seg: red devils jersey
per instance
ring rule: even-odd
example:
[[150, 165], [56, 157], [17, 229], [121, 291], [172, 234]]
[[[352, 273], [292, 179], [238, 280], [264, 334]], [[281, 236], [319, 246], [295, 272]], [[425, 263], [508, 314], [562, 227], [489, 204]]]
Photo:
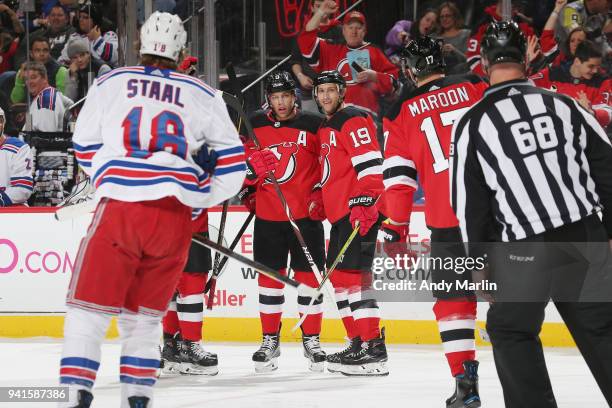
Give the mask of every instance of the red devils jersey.
[[591, 106], [599, 123], [605, 128], [612, 120], [612, 108], [610, 105], [612, 101], [610, 97], [612, 90], [612, 80], [601, 75], [595, 75], [591, 80], [583, 80], [572, 77], [567, 66], [553, 66], [555, 67], [545, 69], [530, 77], [537, 86], [553, 90], [553, 91], [567, 95], [575, 99], [579, 99], [579, 93], [584, 92], [591, 103]]
[[[275, 176], [287, 201], [292, 214], [295, 219], [308, 218], [308, 198], [313, 188], [320, 181], [319, 156], [319, 143], [317, 131], [323, 120], [321, 116], [305, 112], [299, 112], [295, 118], [287, 121], [276, 121], [269, 111], [256, 111], [251, 119], [255, 134], [262, 148], [269, 148], [277, 157], [279, 161]], [[257, 186], [256, 199], [256, 216], [262, 219], [270, 221], [288, 221], [285, 211], [271, 181], [267, 178]], [[255, 151], [253, 145], [249, 142], [246, 150], [248, 155]]]
[[376, 129], [372, 118], [365, 112], [353, 107], [346, 107], [338, 112], [324, 123], [320, 130], [321, 177], [322, 191], [325, 210], [328, 220], [334, 223], [349, 213], [348, 202], [351, 197], [366, 195], [377, 197], [381, 194], [384, 188], [382, 181], [382, 156], [376, 136]]
[[417, 173], [425, 195], [425, 213], [427, 226], [438, 228], [448, 228], [458, 226], [458, 221], [450, 206], [448, 171], [450, 165], [448, 161], [451, 137], [452, 125], [466, 110], [480, 99], [487, 85], [474, 74], [440, 78], [418, 88], [399, 100], [383, 120], [383, 124], [386, 138], [384, 172], [386, 215], [396, 222], [409, 222], [412, 208], [412, 196], [417, 187]]
[[[398, 75], [398, 68], [389, 61], [383, 51], [369, 43], [365, 43], [356, 49], [349, 48], [346, 44], [336, 44], [318, 37], [318, 31], [302, 31], [298, 36], [298, 45], [307, 63], [317, 72], [328, 70], [336, 70], [343, 75], [347, 83], [345, 101], [346, 105], [353, 105], [374, 114], [378, 114], [379, 96], [391, 93], [395, 87], [395, 81]], [[361, 63], [362, 67], [374, 70], [377, 74], [376, 82], [357, 83], [354, 77], [355, 73], [349, 62], [349, 54], [361, 55], [364, 59]]]

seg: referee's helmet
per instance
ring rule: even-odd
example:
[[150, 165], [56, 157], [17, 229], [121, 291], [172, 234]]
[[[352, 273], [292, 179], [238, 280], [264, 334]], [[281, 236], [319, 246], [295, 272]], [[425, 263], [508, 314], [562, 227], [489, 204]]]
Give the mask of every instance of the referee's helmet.
[[481, 55], [486, 61], [488, 67], [501, 63], [515, 63], [524, 65], [526, 61], [527, 41], [525, 36], [515, 21], [502, 21], [500, 22], [492, 22], [487, 28], [481, 42]]

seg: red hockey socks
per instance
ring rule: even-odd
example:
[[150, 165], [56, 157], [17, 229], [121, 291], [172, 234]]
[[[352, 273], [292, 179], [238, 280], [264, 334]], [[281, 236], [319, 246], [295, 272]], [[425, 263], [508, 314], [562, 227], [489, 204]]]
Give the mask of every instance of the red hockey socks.
[[443, 347], [452, 375], [456, 376], [464, 373], [463, 364], [464, 360], [475, 360], [475, 337], [476, 303], [475, 299], [461, 298], [455, 299], [438, 299], [433, 308], [438, 324]]
[[[298, 310], [301, 317], [308, 310], [308, 314], [301, 327], [304, 335], [317, 335], [321, 333], [322, 317], [322, 296], [318, 299], [309, 307], [312, 297], [298, 296]], [[294, 279], [299, 282], [307, 285], [311, 287], [318, 287], [318, 282], [313, 272], [309, 271], [295, 271]]]
[[[284, 285], [271, 279], [264, 275], [259, 274], [258, 278], [259, 292], [259, 304], [260, 318], [263, 334], [275, 334], [279, 331], [282, 314], [282, 310], [284, 302]], [[280, 269], [279, 273], [286, 276], [286, 269]]]
[[196, 342], [202, 340], [203, 312], [204, 307], [203, 303], [204, 299], [203, 293], [208, 274], [206, 273], [188, 273], [184, 272], [177, 286], [178, 295], [176, 301], [176, 306], [179, 325], [182, 338], [189, 341]]

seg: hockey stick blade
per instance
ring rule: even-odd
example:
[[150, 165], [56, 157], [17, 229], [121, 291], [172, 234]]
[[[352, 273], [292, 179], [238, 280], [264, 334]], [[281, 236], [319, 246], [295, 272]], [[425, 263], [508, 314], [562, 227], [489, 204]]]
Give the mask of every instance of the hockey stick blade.
[[95, 210], [96, 204], [93, 199], [88, 201], [84, 202], [61, 207], [57, 209], [54, 216], [56, 220], [61, 221], [65, 221], [73, 219], [86, 214], [90, 213]]
[[220, 253], [230, 258], [249, 266], [259, 273], [264, 275], [280, 283], [284, 283], [297, 289], [300, 296], [317, 296], [321, 293], [316, 289], [300, 283], [260, 263], [247, 258], [244, 256], [228, 249], [199, 234], [193, 234], [192, 241], [198, 244]]
[[[359, 231], [359, 222], [357, 222], [355, 227], [349, 236], [347, 240], [341, 249], [328, 271], [323, 278], [317, 289], [320, 292], [323, 287], [327, 282], [330, 278], [332, 274], [342, 258]], [[301, 326], [309, 314], [308, 312], [316, 300], [314, 296], [310, 301], [305, 313], [303, 313], [301, 317], [291, 331], [294, 332]]]

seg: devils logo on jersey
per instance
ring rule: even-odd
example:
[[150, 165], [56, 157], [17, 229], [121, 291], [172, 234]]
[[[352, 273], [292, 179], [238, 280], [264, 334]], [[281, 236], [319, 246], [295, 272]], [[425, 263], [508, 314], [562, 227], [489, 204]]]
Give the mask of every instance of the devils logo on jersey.
[[[275, 171], [274, 175], [280, 184], [284, 183], [290, 180], [296, 172], [297, 164], [296, 155], [300, 147], [295, 142], [284, 142], [281, 144], [273, 145], [269, 146], [269, 150], [273, 152], [279, 161], [277, 168]], [[266, 177], [264, 183], [271, 183], [270, 179]]]
[[322, 161], [323, 165], [322, 174], [321, 185], [325, 185], [329, 178], [331, 170], [328, 156], [330, 152], [330, 147], [328, 144], [324, 144], [321, 146], [320, 157], [321, 162]]

